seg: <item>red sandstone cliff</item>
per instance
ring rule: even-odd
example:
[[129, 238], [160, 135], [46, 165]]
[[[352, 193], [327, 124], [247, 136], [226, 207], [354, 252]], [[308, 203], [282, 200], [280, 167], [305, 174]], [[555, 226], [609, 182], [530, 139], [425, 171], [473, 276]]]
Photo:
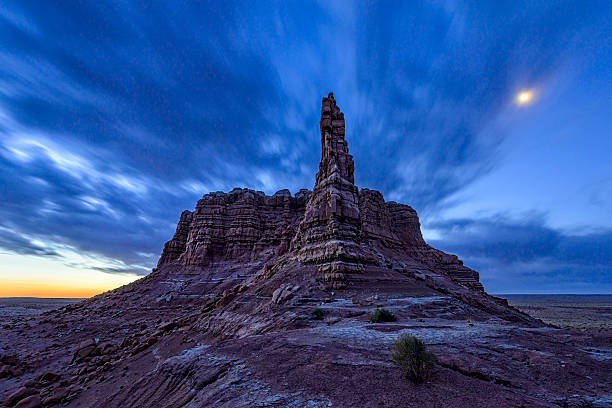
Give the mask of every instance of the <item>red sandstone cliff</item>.
[[300, 190], [294, 198], [288, 190], [282, 190], [269, 197], [258, 191], [237, 188], [228, 193], [217, 192], [206, 194], [197, 204], [194, 212], [185, 211], [181, 216], [174, 237], [167, 242], [158, 264], [158, 268], [170, 263], [203, 268], [216, 262], [267, 260], [291, 252], [301, 263], [317, 265], [319, 276], [330, 287], [341, 288], [350, 283], [352, 275], [357, 274], [360, 280], [376, 274], [390, 262], [414, 262], [423, 268], [443, 273], [468, 288], [483, 290], [478, 273], [464, 266], [456, 256], [446, 254], [431, 247], [423, 240], [416, 211], [409, 206], [392, 202], [385, 202], [381, 193], [366, 189], [359, 190], [354, 184], [354, 163], [345, 138], [345, 122], [344, 117], [331, 93], [322, 102], [320, 126], [322, 153], [313, 191]]

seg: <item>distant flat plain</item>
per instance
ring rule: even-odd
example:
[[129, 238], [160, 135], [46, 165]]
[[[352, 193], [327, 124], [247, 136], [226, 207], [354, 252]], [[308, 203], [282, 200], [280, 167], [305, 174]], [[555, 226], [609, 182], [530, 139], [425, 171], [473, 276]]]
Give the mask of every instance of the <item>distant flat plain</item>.
[[[509, 304], [545, 322], [561, 327], [584, 329], [591, 329], [595, 328], [612, 329], [612, 295], [518, 295], [495, 295], [508, 300]], [[32, 316], [70, 304], [77, 303], [83, 299], [51, 298], [0, 298], [0, 324], [23, 317]]]
[[41, 298], [19, 297], [7, 297], [5, 298], [0, 298], [0, 324], [4, 323], [24, 317], [33, 316], [39, 314], [71, 304], [79, 302], [84, 299], [66, 298]]
[[495, 296], [507, 299], [509, 304], [530, 315], [555, 326], [566, 328], [589, 329], [612, 329], [612, 295], [503, 295], [499, 294]]

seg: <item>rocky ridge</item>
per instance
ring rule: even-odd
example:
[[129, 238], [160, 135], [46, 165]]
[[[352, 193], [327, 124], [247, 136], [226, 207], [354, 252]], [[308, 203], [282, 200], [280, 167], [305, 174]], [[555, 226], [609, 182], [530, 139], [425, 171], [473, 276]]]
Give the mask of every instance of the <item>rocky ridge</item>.
[[[477, 274], [454, 256], [432, 248], [422, 238], [417, 211], [406, 205], [384, 201], [382, 193], [354, 186], [354, 164], [346, 142], [344, 117], [331, 94], [323, 99], [320, 124], [322, 155], [313, 191], [301, 190], [293, 196], [287, 189], [270, 196], [254, 190], [242, 189], [205, 194], [192, 211], [183, 211], [173, 238], [166, 243], [156, 269], [137, 282], [40, 316], [3, 322], [0, 340], [0, 400], [8, 407], [96, 406], [107, 407], [271, 407], [436, 406], [508, 407], [609, 406], [612, 364], [608, 333], [579, 333], [547, 326], [484, 292]], [[415, 385], [403, 378], [388, 356], [393, 340], [406, 333], [421, 337], [439, 358], [430, 383]], [[398, 319], [391, 323], [371, 323], [367, 317], [375, 308], [386, 308]]]

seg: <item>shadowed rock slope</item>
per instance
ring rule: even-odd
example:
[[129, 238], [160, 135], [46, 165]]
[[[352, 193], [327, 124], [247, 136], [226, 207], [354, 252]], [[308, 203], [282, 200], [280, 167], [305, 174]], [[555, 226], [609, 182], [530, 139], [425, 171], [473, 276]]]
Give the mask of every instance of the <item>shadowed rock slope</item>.
[[[354, 186], [354, 163], [347, 146], [344, 117], [331, 94], [322, 100], [320, 128], [322, 153], [313, 191], [301, 190], [294, 196], [286, 189], [271, 196], [245, 188], [206, 194], [192, 211], [183, 211], [173, 238], [166, 243], [157, 267], [144, 279], [76, 304], [34, 318], [4, 322], [0, 342], [0, 398], [6, 406], [195, 407], [238, 407], [471, 406], [475, 407], [564, 406], [575, 403], [604, 406], [609, 402], [612, 366], [608, 348], [609, 333], [578, 333], [549, 327], [507, 305], [504, 300], [485, 294], [477, 273], [462, 264], [457, 257], [432, 248], [422, 238], [417, 212], [407, 205], [384, 201], [381, 193]], [[418, 386], [404, 379], [389, 358], [392, 342], [405, 332], [422, 338], [440, 359], [429, 382]], [[377, 308], [386, 308], [398, 318], [394, 323], [369, 323], [368, 314]]]

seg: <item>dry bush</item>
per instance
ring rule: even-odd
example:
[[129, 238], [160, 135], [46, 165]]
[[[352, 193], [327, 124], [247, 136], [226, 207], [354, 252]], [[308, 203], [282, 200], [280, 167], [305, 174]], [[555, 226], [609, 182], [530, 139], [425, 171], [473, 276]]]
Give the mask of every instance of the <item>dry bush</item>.
[[373, 323], [388, 322], [392, 322], [397, 320], [395, 316], [389, 311], [385, 309], [376, 309], [375, 311], [370, 314], [370, 322]]
[[433, 368], [437, 360], [434, 354], [428, 351], [424, 343], [416, 337], [409, 335], [402, 335], [398, 340], [394, 342], [394, 347], [391, 356], [392, 359], [402, 371], [406, 377], [416, 383], [420, 383], [429, 379]]

